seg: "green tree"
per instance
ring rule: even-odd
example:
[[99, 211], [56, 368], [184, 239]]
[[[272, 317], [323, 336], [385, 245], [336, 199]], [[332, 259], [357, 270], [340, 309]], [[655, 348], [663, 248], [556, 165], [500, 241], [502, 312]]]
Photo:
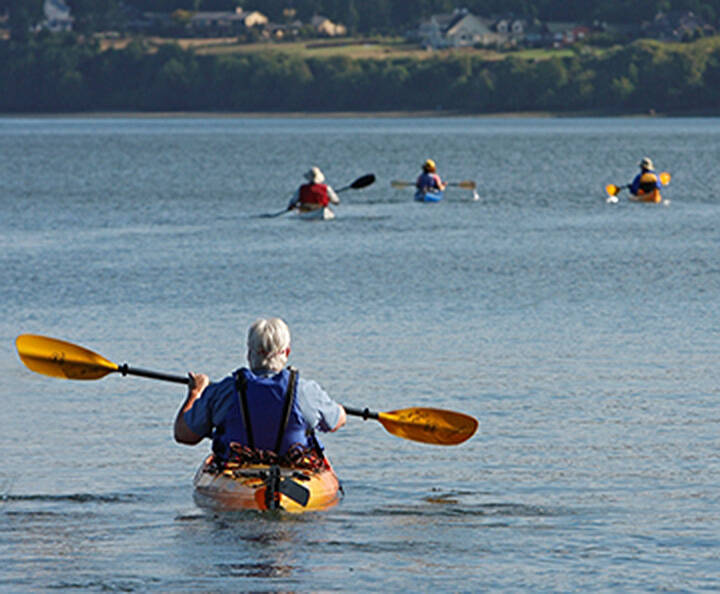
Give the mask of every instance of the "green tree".
[[124, 19], [118, 0], [65, 0], [69, 7], [74, 18], [74, 29], [80, 33], [91, 33], [121, 27]]
[[44, 18], [44, 0], [0, 0], [0, 14], [7, 13], [9, 18], [9, 26], [11, 38], [16, 41], [24, 42], [28, 39], [31, 29], [38, 25]]
[[564, 109], [566, 105], [564, 94], [565, 88], [568, 83], [568, 75], [567, 70], [561, 60], [557, 58], [553, 58], [548, 60], [543, 60], [535, 64], [533, 71], [533, 84], [536, 90], [535, 99], [537, 108], [544, 109]]

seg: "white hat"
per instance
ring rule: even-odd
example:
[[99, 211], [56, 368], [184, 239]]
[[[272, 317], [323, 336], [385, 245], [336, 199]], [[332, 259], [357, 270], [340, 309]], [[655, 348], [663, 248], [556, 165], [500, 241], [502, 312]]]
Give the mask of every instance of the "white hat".
[[325, 181], [325, 177], [321, 170], [317, 166], [313, 166], [310, 170], [305, 173], [304, 176], [307, 180], [313, 183], [320, 184]]
[[639, 166], [644, 169], [653, 170], [654, 168], [653, 163], [651, 159], [647, 157], [645, 157], [640, 161]]

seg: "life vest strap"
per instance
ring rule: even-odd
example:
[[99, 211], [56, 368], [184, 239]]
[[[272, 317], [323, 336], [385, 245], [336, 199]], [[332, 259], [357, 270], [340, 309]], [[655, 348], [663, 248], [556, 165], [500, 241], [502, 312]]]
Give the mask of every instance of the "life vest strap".
[[274, 451], [279, 453], [292, 410], [295, 397], [295, 388], [297, 380], [298, 371], [291, 367], [290, 370], [290, 375], [286, 392], [282, 416], [275, 444]]
[[236, 375], [236, 389], [240, 400], [241, 408], [246, 434], [248, 445], [251, 449], [255, 448], [251, 422], [247, 400], [247, 379], [239, 370]]

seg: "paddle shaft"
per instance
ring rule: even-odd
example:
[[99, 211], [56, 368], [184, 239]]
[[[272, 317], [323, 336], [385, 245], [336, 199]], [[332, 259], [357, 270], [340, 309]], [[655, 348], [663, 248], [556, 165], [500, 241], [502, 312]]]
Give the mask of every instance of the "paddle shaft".
[[[189, 376], [182, 376], [138, 368], [133, 368], [125, 364], [121, 364], [117, 371], [123, 375], [131, 375], [164, 381], [188, 385], [190, 380]], [[368, 408], [361, 409], [342, 405], [348, 415], [361, 417], [365, 420], [370, 419], [379, 420], [379, 412], [370, 411]]]
[[371, 411], [367, 408], [363, 409], [359, 409], [351, 407], [343, 406], [345, 410], [348, 415], [357, 416], [361, 417], [365, 420], [372, 419], [379, 420], [379, 413]]
[[159, 372], [138, 368], [132, 368], [125, 364], [121, 364], [118, 369], [117, 372], [122, 374], [123, 376], [128, 375], [133, 375], [147, 378], [176, 383], [184, 384], [188, 385], [190, 380], [189, 376], [181, 376]]
[[[612, 196], [615, 196], [621, 191], [625, 189], [629, 189], [632, 184], [618, 185], [614, 184], [610, 184], [606, 187], [606, 191], [610, 188], [614, 189], [614, 192], [607, 191]], [[671, 177], [670, 173], [666, 172], [661, 172], [658, 177], [659, 180], [662, 185], [667, 185], [671, 182]]]
[[[190, 380], [189, 376], [182, 376], [170, 374], [144, 369], [131, 367], [126, 364], [122, 364], [118, 368], [117, 372], [123, 375], [131, 375], [164, 381], [188, 385]], [[342, 405], [348, 415], [361, 417], [366, 420], [370, 419], [379, 420], [379, 412], [370, 411], [368, 408], [361, 409]]]
[[[460, 187], [467, 189], [476, 189], [476, 183], [471, 180], [465, 180], [458, 182], [446, 182], [445, 186]], [[394, 180], [391, 183], [392, 186], [397, 187], [404, 187], [415, 186], [416, 182]]]

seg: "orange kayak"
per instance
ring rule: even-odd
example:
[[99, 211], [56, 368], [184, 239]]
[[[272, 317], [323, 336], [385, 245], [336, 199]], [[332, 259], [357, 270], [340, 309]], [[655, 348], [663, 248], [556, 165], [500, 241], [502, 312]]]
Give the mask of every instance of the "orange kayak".
[[292, 513], [327, 510], [337, 504], [342, 497], [342, 489], [338, 478], [326, 457], [322, 467], [317, 470], [298, 469], [269, 465], [237, 465], [218, 470], [213, 463], [211, 454], [197, 471], [194, 480], [196, 502], [200, 505], [222, 511], [243, 510], [280, 510]]
[[637, 195], [630, 195], [629, 198], [632, 201], [639, 202], [643, 202], [658, 203], [662, 202], [662, 197], [659, 190], [657, 188], [652, 191], [648, 193], [643, 193], [641, 189]]

